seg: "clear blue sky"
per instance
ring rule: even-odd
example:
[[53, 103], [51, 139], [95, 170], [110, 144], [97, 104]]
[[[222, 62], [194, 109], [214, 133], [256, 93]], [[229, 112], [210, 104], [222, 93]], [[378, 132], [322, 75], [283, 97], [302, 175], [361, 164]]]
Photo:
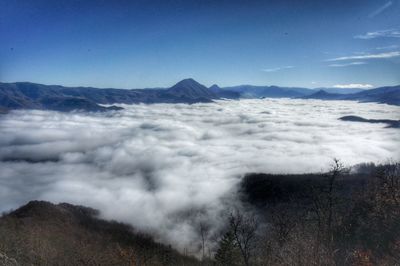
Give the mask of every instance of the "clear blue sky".
[[5, 82], [24, 81], [52, 84], [126, 88], [159, 87], [169, 86], [184, 78], [191, 77], [206, 85], [218, 84], [222, 86], [246, 84], [314, 87], [356, 84], [361, 84], [365, 87], [400, 84], [400, 0], [294, 1], [189, 1], [156, 1], [24, 0], [0, 0], [0, 80]]

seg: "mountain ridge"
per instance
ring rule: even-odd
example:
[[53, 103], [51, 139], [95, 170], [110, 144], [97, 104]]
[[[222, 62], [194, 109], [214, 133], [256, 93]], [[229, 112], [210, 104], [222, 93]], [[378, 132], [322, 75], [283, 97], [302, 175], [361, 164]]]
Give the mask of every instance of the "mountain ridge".
[[68, 87], [57, 85], [47, 85], [28, 82], [0, 83], [0, 113], [5, 113], [10, 110], [19, 109], [39, 109], [61, 111], [67, 111], [79, 110], [97, 112], [123, 109], [117, 106], [103, 106], [103, 105], [143, 103], [147, 104], [162, 103], [183, 103], [187, 104], [202, 103], [209, 103], [219, 99], [262, 98], [290, 98], [332, 100], [351, 100], [363, 102], [375, 102], [396, 105], [400, 105], [400, 85], [383, 87], [345, 94], [341, 93], [332, 93], [327, 89], [322, 88], [318, 90], [296, 87], [260, 86], [244, 85], [222, 88], [215, 84], [208, 88], [191, 78], [180, 81], [168, 88], [125, 89], [84, 87]]
[[300, 98], [305, 99], [309, 99], [332, 100], [350, 100], [362, 102], [372, 102], [383, 103], [393, 105], [400, 105], [400, 84], [395, 86], [388, 86], [365, 90], [356, 93], [348, 94], [339, 94], [329, 93], [323, 90], [319, 90], [313, 94], [301, 97]]

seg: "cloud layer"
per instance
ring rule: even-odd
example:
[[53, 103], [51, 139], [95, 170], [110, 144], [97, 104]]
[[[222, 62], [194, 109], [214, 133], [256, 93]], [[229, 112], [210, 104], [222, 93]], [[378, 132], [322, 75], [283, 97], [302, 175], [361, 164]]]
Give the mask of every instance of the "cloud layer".
[[369, 89], [373, 88], [373, 85], [369, 84], [363, 84], [353, 83], [351, 84], [339, 84], [332, 86], [335, 88], [354, 89], [353, 88], [365, 89]]
[[333, 157], [338, 157], [348, 164], [370, 161], [380, 162], [390, 158], [399, 160], [398, 145], [400, 137], [398, 129], [387, 129], [385, 125], [338, 121], [339, 117], [346, 115], [358, 115], [367, 118], [397, 119], [400, 108], [381, 104], [308, 100], [265, 100], [220, 101], [216, 103], [188, 105], [180, 104], [126, 105], [124, 111], [102, 114], [62, 113], [46, 111], [16, 111], [0, 117], [0, 207], [2, 211], [17, 207], [29, 200], [37, 199], [86, 205], [99, 209], [103, 217], [129, 223], [142, 230], [146, 230], [158, 236], [159, 240], [173, 243], [178, 249], [188, 245], [194, 249], [198, 243], [197, 230], [199, 222], [206, 221], [215, 229], [222, 223], [221, 213], [235, 202], [235, 186], [243, 174], [250, 172], [293, 173], [319, 171], [326, 168]]

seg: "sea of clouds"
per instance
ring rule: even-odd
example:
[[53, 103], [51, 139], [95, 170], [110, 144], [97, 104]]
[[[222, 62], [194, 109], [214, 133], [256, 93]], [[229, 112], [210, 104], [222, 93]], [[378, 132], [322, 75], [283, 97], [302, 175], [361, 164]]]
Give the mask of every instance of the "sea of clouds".
[[363, 162], [384, 162], [389, 159], [400, 160], [399, 148], [400, 138], [399, 129], [386, 128], [384, 124], [375, 124], [339, 121], [339, 116], [356, 115], [370, 119], [374, 118], [399, 119], [400, 107], [371, 103], [359, 103], [348, 101], [332, 101], [275, 99], [221, 101], [214, 103], [188, 105], [184, 104], [124, 105], [125, 110], [105, 113], [63, 113], [48, 111], [14, 111], [0, 117], [0, 212], [15, 208], [31, 200], [36, 199], [85, 205], [101, 210], [102, 217], [130, 223], [139, 229], [153, 233], [159, 240], [174, 244], [177, 248], [192, 247], [198, 244], [198, 224], [205, 222], [216, 228], [222, 223], [221, 213], [236, 203], [235, 187], [243, 175], [250, 172], [291, 173], [318, 172], [328, 168], [333, 158], [340, 158], [347, 166]]

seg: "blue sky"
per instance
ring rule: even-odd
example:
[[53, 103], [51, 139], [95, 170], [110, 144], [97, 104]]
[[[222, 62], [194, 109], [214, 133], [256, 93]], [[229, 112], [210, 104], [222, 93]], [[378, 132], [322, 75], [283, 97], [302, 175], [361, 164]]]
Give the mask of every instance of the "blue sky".
[[245, 84], [314, 87], [371, 87], [400, 84], [400, 0], [294, 1], [168, 1], [118, 1], [38, 0], [32, 1], [0, 0], [0, 80], [5, 82], [24, 81], [72, 86], [86, 86], [128, 88], [161, 87], [169, 86], [184, 78], [191, 77], [208, 86], [216, 83], [222, 86]]

